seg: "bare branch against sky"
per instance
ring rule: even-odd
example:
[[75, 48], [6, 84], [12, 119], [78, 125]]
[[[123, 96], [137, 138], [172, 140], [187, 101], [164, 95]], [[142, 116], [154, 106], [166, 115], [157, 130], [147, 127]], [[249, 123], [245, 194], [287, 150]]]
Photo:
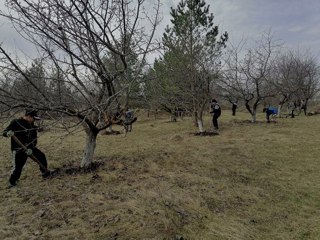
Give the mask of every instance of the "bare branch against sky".
[[[320, 55], [320, 30], [318, 26], [320, 25], [320, 1], [316, 0], [271, 0], [267, 1], [263, 0], [209, 0], [205, 1], [210, 5], [210, 10], [215, 14], [215, 24], [220, 25], [220, 31], [228, 31], [231, 42], [237, 43], [241, 38], [255, 39], [264, 31], [271, 28], [275, 36], [287, 43], [287, 47], [295, 48], [310, 49], [312, 53], [316, 56]], [[31, 57], [34, 52], [30, 44], [20, 37], [10, 25], [2, 18], [0, 18], [0, 27], [1, 31], [0, 42], [4, 44], [5, 48], [12, 51], [18, 50], [22, 50]], [[174, 7], [178, 4], [179, 0], [162, 0], [162, 11], [163, 15], [162, 28], [158, 28], [156, 35], [157, 38], [161, 38], [163, 30], [167, 24], [170, 24], [170, 7]], [[0, 0], [0, 9], [5, 10], [4, 0]]]

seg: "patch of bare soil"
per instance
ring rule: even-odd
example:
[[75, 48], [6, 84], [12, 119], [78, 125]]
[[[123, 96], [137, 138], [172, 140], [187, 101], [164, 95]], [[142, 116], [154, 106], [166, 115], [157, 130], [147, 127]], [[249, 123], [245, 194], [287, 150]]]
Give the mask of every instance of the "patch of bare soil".
[[241, 125], [247, 125], [251, 124], [249, 125], [256, 124], [266, 124], [277, 123], [277, 121], [273, 120], [268, 123], [267, 121], [257, 121], [253, 122], [250, 120], [236, 120], [236, 119], [229, 122]]
[[318, 110], [310, 112], [307, 113], [307, 116], [311, 116], [318, 115], [320, 114], [320, 109], [318, 109]]
[[214, 131], [207, 131], [203, 132], [198, 132], [192, 134], [195, 136], [214, 136], [219, 135], [219, 133]]
[[111, 130], [113, 131], [105, 131], [100, 134], [102, 135], [118, 135], [122, 133], [119, 131]]
[[80, 166], [75, 167], [73, 166], [64, 165], [60, 170], [61, 173], [64, 173], [68, 175], [75, 175], [79, 174], [88, 173], [96, 172], [100, 167], [104, 165], [104, 163], [102, 162], [93, 162], [90, 166], [85, 168], [81, 168]]
[[56, 177], [58, 177], [65, 174], [68, 175], [76, 175], [80, 174], [93, 173], [97, 172], [100, 167], [104, 165], [104, 162], [95, 161], [97, 162], [93, 162], [89, 167], [83, 168], [79, 166], [64, 165], [60, 168], [58, 168], [50, 170], [51, 172], [50, 176], [47, 177], [48, 179]]

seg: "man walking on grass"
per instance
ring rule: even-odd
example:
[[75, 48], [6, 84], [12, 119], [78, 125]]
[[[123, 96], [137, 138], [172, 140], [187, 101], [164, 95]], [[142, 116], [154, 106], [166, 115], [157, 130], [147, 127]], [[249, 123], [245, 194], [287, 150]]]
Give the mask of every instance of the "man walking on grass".
[[[37, 128], [34, 124], [35, 120], [40, 120], [37, 114], [37, 111], [33, 109], [26, 109], [25, 116], [17, 119], [12, 120], [8, 127], [3, 131], [3, 137], [11, 137], [11, 146], [13, 166], [13, 170], [11, 175], [9, 179], [9, 184], [8, 188], [16, 186], [19, 179], [21, 175], [22, 170], [25, 164], [28, 157], [32, 155], [41, 163], [38, 165], [43, 165], [40, 168], [43, 178], [46, 178], [50, 176], [50, 171], [47, 170], [47, 162], [45, 154], [40, 150], [36, 147], [37, 143]], [[19, 143], [15, 140], [13, 136], [15, 136], [27, 149], [23, 149]]]

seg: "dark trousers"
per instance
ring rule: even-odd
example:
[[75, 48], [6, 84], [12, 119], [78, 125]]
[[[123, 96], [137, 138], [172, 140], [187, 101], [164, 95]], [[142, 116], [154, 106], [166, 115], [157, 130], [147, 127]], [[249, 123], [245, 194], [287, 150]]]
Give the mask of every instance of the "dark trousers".
[[[9, 179], [9, 181], [11, 184], [15, 184], [18, 179], [20, 178], [22, 170], [27, 160], [28, 156], [23, 150], [16, 150], [18, 151], [13, 151], [13, 171]], [[32, 151], [33, 151], [33, 155], [39, 160], [39, 162], [47, 168], [47, 162], [45, 154], [40, 150], [37, 148], [33, 148]], [[40, 170], [42, 174], [46, 173], [39, 167]]]
[[270, 115], [272, 115], [267, 113], [266, 116], [267, 122], [270, 123]]
[[303, 109], [305, 116], [307, 115], [307, 111], [306, 108], [303, 108]]
[[129, 125], [125, 125], [125, 127], [127, 132], [131, 132], [132, 130], [132, 124], [127, 124]]
[[232, 115], [235, 116], [236, 114], [236, 112], [237, 106], [233, 105], [232, 108]]
[[232, 115], [235, 116], [236, 114], [236, 108], [232, 108]]
[[215, 129], [219, 129], [218, 124], [218, 117], [217, 116], [213, 116], [212, 121], [214, 128]]
[[291, 110], [291, 118], [294, 118], [294, 110]]

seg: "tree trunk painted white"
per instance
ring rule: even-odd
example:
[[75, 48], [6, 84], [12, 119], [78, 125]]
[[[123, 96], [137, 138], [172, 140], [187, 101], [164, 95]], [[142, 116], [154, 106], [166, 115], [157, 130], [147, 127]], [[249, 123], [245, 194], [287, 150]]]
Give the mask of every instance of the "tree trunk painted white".
[[282, 105], [278, 105], [278, 111], [277, 116], [279, 119], [281, 115], [281, 111]]
[[96, 146], [96, 139], [97, 135], [93, 133], [94, 132], [88, 130], [87, 132], [86, 130], [87, 135], [86, 139], [85, 150], [81, 164], [81, 167], [84, 168], [89, 167], [91, 164], [93, 160], [93, 157]]
[[198, 127], [199, 130], [202, 134], [204, 131], [203, 124], [203, 120], [201, 119], [197, 119]]
[[255, 123], [256, 121], [256, 112], [253, 112], [252, 115], [252, 123]]

